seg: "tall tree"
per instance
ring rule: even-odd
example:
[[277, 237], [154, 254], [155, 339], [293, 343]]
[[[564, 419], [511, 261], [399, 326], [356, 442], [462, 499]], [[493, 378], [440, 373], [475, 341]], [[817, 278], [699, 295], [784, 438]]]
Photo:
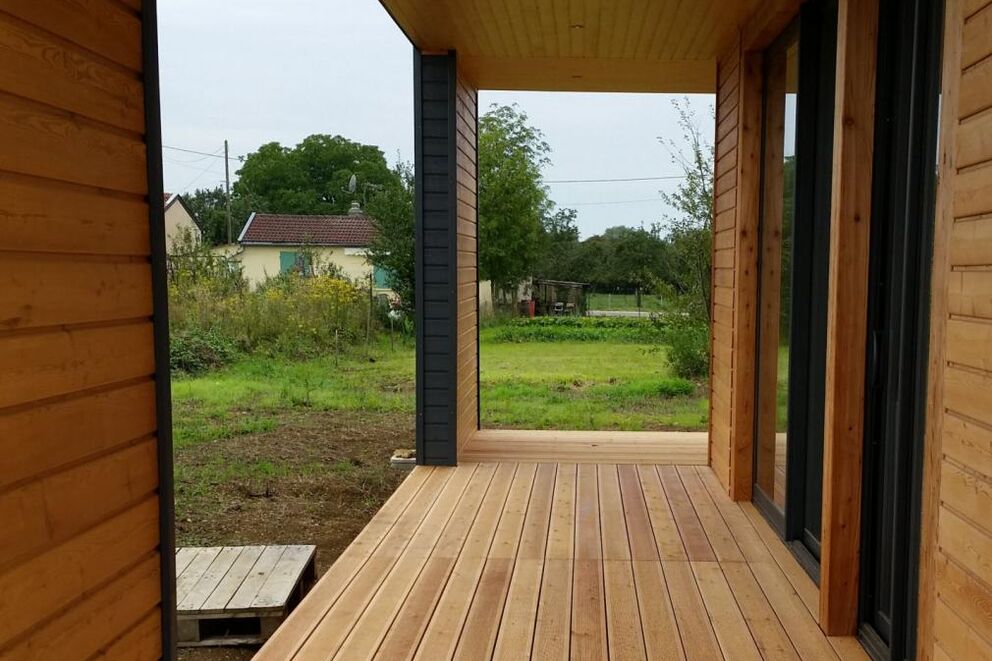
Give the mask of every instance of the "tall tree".
[[394, 170], [401, 183], [399, 187], [390, 186], [375, 192], [368, 198], [367, 211], [374, 220], [377, 232], [369, 249], [369, 259], [377, 267], [386, 270], [387, 284], [398, 296], [404, 309], [409, 312], [414, 310], [415, 272], [414, 174], [411, 165], [400, 162]]
[[[246, 156], [233, 187], [235, 196], [248, 200], [253, 210], [274, 213], [320, 214], [345, 214], [353, 200], [365, 203], [374, 192], [390, 187], [397, 188], [403, 186], [399, 176], [388, 164], [381, 150], [377, 146], [360, 144], [340, 136], [316, 134], [308, 137], [293, 148], [285, 147], [276, 142], [263, 145], [256, 151]], [[356, 175], [358, 186], [354, 195], [348, 191], [349, 179]]]
[[684, 178], [678, 185], [674, 193], [662, 193], [663, 200], [678, 213], [666, 217], [673, 272], [671, 280], [690, 314], [708, 320], [711, 313], [711, 286], [714, 151], [712, 143], [706, 140], [687, 99], [673, 101], [685, 147], [670, 139], [659, 138], [669, 149], [673, 163], [682, 171]]
[[550, 209], [547, 191], [541, 181], [541, 168], [549, 162], [550, 148], [540, 131], [529, 124], [527, 115], [516, 106], [494, 105], [479, 120], [478, 166], [479, 266], [481, 278], [491, 280], [498, 291], [505, 292], [514, 290], [520, 282], [532, 275], [540, 249], [542, 219]]
[[579, 244], [579, 231], [576, 223], [577, 213], [574, 209], [562, 208], [542, 217], [541, 250], [534, 269], [534, 275], [538, 277], [561, 280], [572, 280], [576, 277], [573, 265]]

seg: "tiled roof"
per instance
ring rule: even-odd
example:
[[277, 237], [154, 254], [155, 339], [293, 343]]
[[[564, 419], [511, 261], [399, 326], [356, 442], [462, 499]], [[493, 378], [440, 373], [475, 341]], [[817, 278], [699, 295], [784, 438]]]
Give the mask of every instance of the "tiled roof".
[[270, 214], [253, 213], [238, 240], [245, 244], [271, 244], [364, 247], [370, 244], [375, 232], [374, 226], [371, 218], [363, 214], [335, 215], [331, 216]]

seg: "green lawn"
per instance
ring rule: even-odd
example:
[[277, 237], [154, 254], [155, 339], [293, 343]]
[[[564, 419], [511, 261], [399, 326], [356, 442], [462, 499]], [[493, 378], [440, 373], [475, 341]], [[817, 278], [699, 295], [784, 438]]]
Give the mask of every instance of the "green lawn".
[[482, 416], [484, 425], [510, 428], [651, 430], [656, 429], [706, 429], [708, 401], [698, 395], [699, 387], [690, 395], [675, 394], [686, 384], [671, 376], [664, 357], [664, 350], [654, 345], [604, 342], [580, 342], [490, 343], [483, 340], [480, 348], [482, 371]]
[[[703, 388], [688, 384], [671, 376], [661, 346], [616, 342], [559, 342], [499, 343], [488, 341], [484, 330], [481, 344], [483, 425], [496, 427], [527, 428], [647, 430], [654, 429], [706, 429], [708, 409]], [[414, 406], [414, 351], [411, 343], [404, 342], [392, 347], [385, 342], [368, 351], [356, 351], [338, 358], [328, 357], [296, 362], [264, 357], [246, 358], [226, 368], [196, 376], [179, 376], [173, 379], [175, 442], [177, 447], [276, 429], [284, 417], [314, 411], [412, 413]]]
[[[589, 293], [587, 297], [587, 310], [606, 310], [633, 311], [638, 309], [636, 294], [623, 294]], [[652, 294], [641, 294], [641, 310], [648, 312], [658, 312], [663, 310], [662, 300], [660, 296]]]

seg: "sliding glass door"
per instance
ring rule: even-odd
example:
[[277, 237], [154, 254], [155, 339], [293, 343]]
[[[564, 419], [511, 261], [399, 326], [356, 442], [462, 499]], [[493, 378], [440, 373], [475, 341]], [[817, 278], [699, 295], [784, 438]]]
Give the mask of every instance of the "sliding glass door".
[[829, 215], [836, 8], [834, 1], [805, 3], [800, 16], [764, 53], [761, 210], [759, 246], [759, 295], [757, 339], [754, 501], [780, 534], [793, 545], [804, 565], [815, 578], [818, 573], [822, 479], [822, 448], [827, 276], [829, 248]]

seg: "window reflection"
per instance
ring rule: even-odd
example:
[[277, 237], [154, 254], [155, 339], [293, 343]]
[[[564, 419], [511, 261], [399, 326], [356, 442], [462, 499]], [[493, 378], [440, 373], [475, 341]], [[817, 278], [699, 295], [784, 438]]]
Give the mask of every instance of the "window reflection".
[[792, 245], [795, 196], [796, 108], [798, 85], [798, 36], [794, 35], [766, 54], [761, 237], [759, 325], [758, 329], [757, 484], [769, 499], [780, 509], [784, 510], [786, 483], [786, 459], [788, 443], [789, 363], [790, 358]]

